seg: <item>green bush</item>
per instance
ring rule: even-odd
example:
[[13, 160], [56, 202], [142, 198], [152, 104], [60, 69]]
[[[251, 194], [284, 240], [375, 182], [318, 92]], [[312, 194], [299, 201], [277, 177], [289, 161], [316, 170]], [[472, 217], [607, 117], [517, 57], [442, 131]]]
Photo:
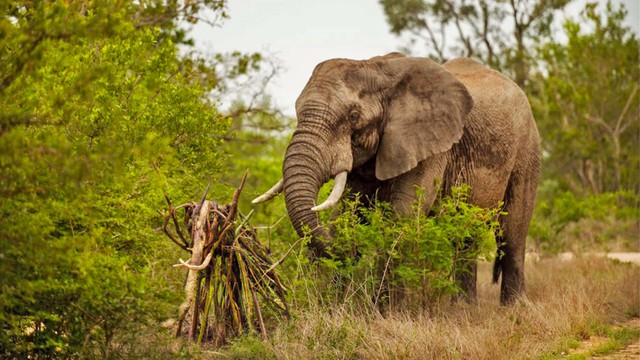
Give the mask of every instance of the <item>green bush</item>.
[[298, 258], [293, 293], [309, 297], [311, 288], [320, 303], [353, 305], [359, 308], [362, 304], [387, 305], [397, 305], [405, 307], [431, 306], [445, 296], [457, 294], [461, 291], [453, 276], [456, 271], [466, 271], [470, 261], [480, 258], [490, 260], [497, 255], [496, 235], [499, 231], [498, 216], [502, 213], [499, 208], [483, 209], [468, 203], [468, 186], [452, 188], [452, 194], [444, 197], [433, 206], [431, 217], [424, 213], [422, 203], [416, 203], [411, 214], [404, 216], [396, 216], [388, 203], [378, 202], [370, 208], [364, 207], [358, 197], [342, 202], [342, 213], [329, 224], [334, 234], [332, 251], [336, 256], [330, 259], [321, 259], [316, 263], [310, 263], [299, 254]]
[[156, 211], [167, 207], [162, 193], [167, 191], [176, 202], [197, 198], [209, 179], [217, 177], [226, 155], [222, 140], [229, 124], [207, 97], [211, 85], [202, 83], [199, 71], [179, 57], [178, 48], [159, 28], [134, 25], [137, 3], [101, 2], [34, 2], [32, 6], [2, 5], [9, 8], [0, 21], [0, 65], [2, 69], [0, 95], [0, 357], [16, 358], [87, 357], [125, 357], [144, 348], [162, 320], [174, 315], [181, 296], [182, 275], [169, 266], [179, 254], [158, 230], [163, 221]]
[[608, 192], [596, 195], [581, 196], [569, 191], [562, 191], [557, 182], [548, 179], [540, 187], [534, 214], [529, 233], [535, 247], [540, 251], [553, 254], [563, 251], [613, 250], [637, 250], [637, 233], [639, 209], [637, 195], [626, 191]]

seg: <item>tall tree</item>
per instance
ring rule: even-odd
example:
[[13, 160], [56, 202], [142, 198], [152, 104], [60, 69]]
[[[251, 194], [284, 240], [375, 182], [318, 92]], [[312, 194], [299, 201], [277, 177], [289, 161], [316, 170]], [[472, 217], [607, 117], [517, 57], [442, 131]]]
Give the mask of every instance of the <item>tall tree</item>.
[[564, 31], [568, 41], [564, 43], [552, 41], [537, 48], [543, 71], [536, 74], [531, 99], [537, 122], [542, 133], [546, 172], [561, 181], [572, 190], [580, 193], [597, 194], [607, 191], [627, 190], [640, 194], [640, 148], [638, 135], [640, 131], [640, 99], [639, 40], [634, 32], [622, 24], [627, 13], [623, 7], [615, 9], [609, 1], [603, 10], [594, 3], [587, 4], [579, 19], [567, 21], [564, 25]]
[[532, 66], [532, 56], [531, 51], [533, 44], [550, 35], [551, 25], [556, 14], [573, 0], [392, 0], [380, 0], [392, 32], [398, 35], [409, 34], [414, 42], [417, 40], [423, 42], [428, 51], [428, 55], [442, 61], [454, 56], [475, 57], [492, 67], [508, 73], [520, 87], [524, 87], [528, 79]]
[[153, 343], [159, 321], [173, 315], [181, 287], [181, 274], [171, 272], [171, 261], [178, 256], [159, 230], [163, 218], [156, 211], [167, 207], [162, 192], [170, 193], [174, 202], [199, 197], [207, 182], [221, 177], [221, 169], [226, 156], [222, 140], [230, 125], [227, 118], [219, 114], [208, 93], [219, 85], [218, 75], [205, 60], [179, 57], [178, 42], [188, 42], [176, 27], [182, 16], [194, 13], [189, 6], [199, 4], [221, 14], [220, 1], [165, 1], [87, 0], [33, 1], [2, 1], [0, 23], [0, 224], [0, 358], [69, 358], [158, 357]]

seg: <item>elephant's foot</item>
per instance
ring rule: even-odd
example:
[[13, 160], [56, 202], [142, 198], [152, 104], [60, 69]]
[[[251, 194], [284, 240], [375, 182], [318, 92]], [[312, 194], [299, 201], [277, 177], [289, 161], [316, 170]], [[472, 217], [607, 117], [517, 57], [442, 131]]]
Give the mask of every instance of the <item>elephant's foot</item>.
[[463, 289], [460, 293], [457, 294], [452, 297], [452, 302], [455, 303], [459, 303], [463, 301], [468, 304], [471, 305], [476, 305], [478, 304], [476, 291], [474, 286], [474, 288], [472, 289], [468, 289], [471, 291], [467, 292]]
[[461, 290], [462, 291], [453, 297], [453, 301], [456, 302], [463, 300], [468, 304], [477, 305], [477, 291], [476, 287], [477, 279], [477, 262], [476, 260], [458, 264], [459, 268], [454, 275], [456, 283]]
[[511, 281], [507, 280], [507, 277], [503, 275], [503, 280], [501, 285], [500, 300], [500, 304], [503, 306], [508, 306], [512, 305], [520, 298], [525, 297], [524, 285], [524, 281]]

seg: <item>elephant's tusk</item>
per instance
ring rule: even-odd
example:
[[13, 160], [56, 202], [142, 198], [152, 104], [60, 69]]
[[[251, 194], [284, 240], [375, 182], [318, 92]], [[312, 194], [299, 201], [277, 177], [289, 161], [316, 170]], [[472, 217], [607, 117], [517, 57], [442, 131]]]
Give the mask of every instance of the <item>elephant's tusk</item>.
[[347, 173], [348, 172], [344, 171], [336, 175], [335, 179], [334, 186], [329, 196], [326, 201], [321, 204], [310, 209], [313, 211], [321, 211], [329, 208], [335, 205], [340, 199], [344, 191], [346, 184], [347, 177]]
[[176, 267], [186, 267], [191, 270], [197, 271], [205, 269], [209, 264], [211, 260], [212, 256], [212, 253], [210, 252], [205, 259], [202, 264], [198, 265], [192, 265], [186, 262], [179, 258], [180, 264], [176, 264], [172, 266]]
[[252, 201], [253, 204], [257, 204], [265, 202], [272, 199], [283, 191], [283, 179], [280, 179], [274, 186], [262, 195], [258, 197], [253, 200]]

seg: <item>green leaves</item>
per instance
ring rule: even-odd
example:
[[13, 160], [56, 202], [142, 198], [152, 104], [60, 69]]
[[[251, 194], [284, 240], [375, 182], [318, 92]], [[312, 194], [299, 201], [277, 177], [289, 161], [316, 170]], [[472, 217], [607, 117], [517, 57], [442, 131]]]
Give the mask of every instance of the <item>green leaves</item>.
[[96, 2], [14, 2], [6, 6], [9, 15], [0, 19], [0, 68], [6, 69], [0, 76], [0, 260], [0, 357], [110, 357], [117, 348], [121, 356], [134, 352], [136, 340], [161, 320], [174, 314], [181, 278], [170, 269], [172, 248], [156, 229], [162, 222], [156, 211], [164, 206], [163, 192], [169, 192], [179, 200], [199, 194], [201, 184], [220, 177], [225, 151], [222, 139], [230, 122], [219, 114], [207, 95], [210, 85], [201, 81], [199, 69], [180, 59], [177, 47], [162, 28], [140, 25], [134, 13], [145, 8], [131, 3], [104, 1]]
[[637, 154], [640, 150], [637, 136], [640, 120], [638, 112], [630, 109], [637, 109], [640, 99], [637, 82], [629, 80], [640, 76], [637, 64], [639, 53], [639, 42], [635, 34], [621, 24], [627, 13], [623, 8], [614, 9], [610, 2], [603, 10], [593, 4], [587, 5], [579, 19], [567, 21], [563, 26], [568, 40], [566, 44], [552, 41], [538, 47], [538, 55], [546, 71], [537, 75], [531, 103], [543, 140], [542, 144], [546, 155], [544, 170], [546, 174], [561, 182], [562, 186], [580, 194], [597, 194], [608, 191], [629, 190], [636, 192], [640, 191]]
[[579, 196], [572, 192], [561, 189], [558, 182], [548, 180], [544, 182], [540, 187], [533, 220], [529, 232], [539, 250], [548, 253], [557, 253], [563, 251], [569, 251], [580, 252], [586, 249], [590, 251], [601, 250], [609, 250], [614, 247], [636, 246], [636, 236], [638, 196], [631, 192], [609, 192], [597, 195]]
[[[334, 287], [322, 288], [321, 297], [337, 297], [339, 302], [354, 299], [368, 303], [373, 299], [376, 304], [414, 305], [437, 302], [442, 296], [457, 294], [460, 290], [453, 277], [455, 272], [464, 270], [469, 262], [479, 258], [491, 261], [497, 254], [496, 236], [500, 234], [498, 215], [509, 216], [498, 209], [483, 209], [469, 204], [469, 187], [464, 185], [452, 189], [451, 194], [441, 199], [432, 209], [434, 216], [426, 216], [421, 203], [417, 201], [411, 214], [398, 216], [387, 203], [378, 202], [370, 208], [364, 207], [357, 198], [343, 203], [343, 213], [331, 222], [334, 233], [331, 251], [337, 256], [333, 259], [321, 259], [321, 268], [334, 274], [330, 281], [339, 283]], [[405, 293], [402, 298], [396, 298], [398, 290]]]

